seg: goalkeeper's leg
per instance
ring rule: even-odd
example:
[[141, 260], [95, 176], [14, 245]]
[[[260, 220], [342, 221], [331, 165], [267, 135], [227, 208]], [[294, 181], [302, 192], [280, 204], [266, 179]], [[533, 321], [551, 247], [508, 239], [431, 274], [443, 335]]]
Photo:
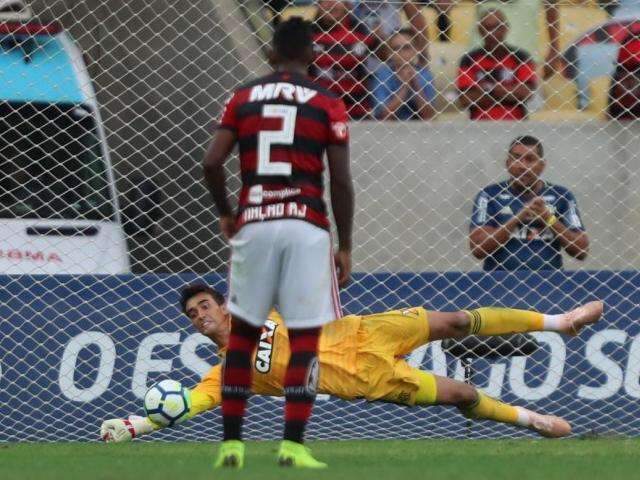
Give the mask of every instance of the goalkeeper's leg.
[[475, 419], [486, 419], [523, 427], [536, 432], [543, 436], [552, 438], [568, 436], [571, 432], [571, 426], [563, 419], [559, 417], [537, 413], [522, 407], [510, 405], [493, 398], [481, 392], [471, 385], [455, 380], [435, 375], [428, 372], [418, 371], [418, 376], [420, 383], [415, 399], [415, 406], [440, 405], [449, 405], [456, 406], [464, 416]]
[[571, 335], [577, 335], [583, 327], [598, 322], [603, 312], [603, 301], [593, 301], [565, 313], [550, 315], [533, 311], [505, 308], [484, 307], [472, 310], [455, 312], [428, 312], [429, 330], [429, 341], [447, 338], [460, 338], [470, 335], [481, 335], [490, 336], [535, 331], [555, 331]]

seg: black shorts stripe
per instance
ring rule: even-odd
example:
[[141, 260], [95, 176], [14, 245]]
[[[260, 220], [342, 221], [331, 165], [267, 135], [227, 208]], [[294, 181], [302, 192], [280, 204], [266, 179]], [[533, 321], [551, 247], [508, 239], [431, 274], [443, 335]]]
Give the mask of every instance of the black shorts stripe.
[[[293, 152], [299, 151], [299, 152], [315, 156], [321, 161], [326, 146], [327, 145], [319, 141], [296, 135], [296, 136], [292, 145], [276, 145], [283, 150], [290, 150]], [[258, 137], [257, 133], [253, 133], [248, 135], [240, 137], [238, 141], [240, 154], [256, 150], [257, 149]]]
[[297, 107], [297, 117], [304, 118], [315, 121], [324, 126], [328, 125], [330, 123], [328, 114], [326, 110], [309, 104], [299, 104], [293, 101], [289, 101], [278, 98], [270, 101], [250, 102], [239, 105], [236, 109], [236, 115], [238, 120], [251, 116], [260, 116], [262, 113], [262, 107], [267, 104], [289, 105]]
[[291, 353], [289, 362], [289, 366], [305, 366], [311, 363], [312, 359], [317, 356], [317, 351], [299, 351]]
[[242, 172], [241, 177], [243, 186], [248, 187], [256, 185], [281, 185], [282, 188], [289, 187], [300, 187], [306, 184], [323, 190], [324, 184], [322, 175], [302, 171], [293, 169], [291, 176], [258, 175], [255, 171], [250, 171]]

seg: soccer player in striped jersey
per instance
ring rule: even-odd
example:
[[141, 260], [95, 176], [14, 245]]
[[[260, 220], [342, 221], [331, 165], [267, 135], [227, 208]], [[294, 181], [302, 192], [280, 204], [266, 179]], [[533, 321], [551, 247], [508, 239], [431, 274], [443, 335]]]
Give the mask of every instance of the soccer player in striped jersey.
[[[319, 344], [320, 375], [317, 392], [349, 400], [364, 398], [370, 401], [386, 401], [409, 406], [454, 405], [465, 416], [476, 419], [488, 419], [529, 429], [547, 437], [562, 437], [571, 434], [570, 424], [559, 417], [538, 413], [522, 407], [509, 405], [483, 393], [471, 385], [411, 367], [403, 357], [426, 342], [448, 338], [462, 338], [471, 334], [490, 336], [533, 331], [554, 331], [573, 336], [589, 325], [596, 323], [603, 314], [602, 301], [593, 301], [566, 313], [551, 315], [531, 311], [503, 308], [480, 308], [468, 311], [448, 312], [428, 311], [420, 307], [410, 308], [363, 316], [350, 315], [324, 326]], [[262, 331], [260, 346], [253, 356], [252, 363], [254, 372], [252, 391], [258, 395], [283, 396], [291, 340], [279, 316], [273, 312]], [[221, 294], [205, 285], [192, 285], [183, 290], [181, 307], [197, 330], [218, 345], [220, 357], [227, 356], [231, 318]], [[190, 417], [221, 405], [221, 364], [214, 366], [191, 392]], [[163, 428], [144, 417], [131, 417], [127, 419], [114, 419], [103, 421], [101, 432], [102, 440], [120, 442]]]
[[[309, 23], [297, 17], [277, 25], [270, 60], [276, 72], [239, 87], [226, 104], [218, 129], [204, 160], [205, 179], [220, 216], [220, 228], [232, 247], [228, 309], [233, 317], [223, 373], [222, 404], [224, 440], [219, 449], [216, 467], [243, 467], [244, 445], [241, 441], [241, 426], [251, 385], [251, 356], [270, 311], [276, 303], [288, 328], [291, 353], [284, 381], [286, 403], [284, 437], [278, 455], [280, 465], [309, 468], [323, 468], [327, 465], [316, 460], [302, 444], [304, 431], [315, 399], [317, 372], [317, 345], [322, 325], [341, 317], [338, 288], [349, 280], [351, 265], [351, 242], [354, 196], [349, 164], [347, 114], [343, 100], [306, 76], [313, 58], [312, 29]], [[227, 196], [224, 164], [236, 144], [239, 148], [242, 186], [237, 213], [233, 214]], [[323, 198], [323, 156], [327, 153], [332, 208], [335, 217], [338, 242], [335, 264], [326, 207]]]

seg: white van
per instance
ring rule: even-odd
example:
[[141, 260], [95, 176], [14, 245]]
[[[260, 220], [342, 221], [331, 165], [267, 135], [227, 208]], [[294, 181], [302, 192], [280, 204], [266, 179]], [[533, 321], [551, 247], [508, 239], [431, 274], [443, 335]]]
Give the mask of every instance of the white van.
[[123, 229], [110, 159], [95, 94], [81, 53], [70, 38], [57, 23], [42, 24], [28, 20], [17, 21], [13, 12], [0, 17], [0, 274], [109, 274], [128, 273], [130, 269], [126, 239]]

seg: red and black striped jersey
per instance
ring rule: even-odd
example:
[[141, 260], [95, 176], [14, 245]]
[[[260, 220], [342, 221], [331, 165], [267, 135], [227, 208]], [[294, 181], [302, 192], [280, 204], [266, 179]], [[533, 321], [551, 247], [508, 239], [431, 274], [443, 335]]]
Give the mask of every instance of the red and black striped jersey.
[[613, 75], [609, 91], [608, 108], [608, 113], [610, 117], [618, 120], [634, 120], [640, 118], [640, 34], [630, 35], [628, 39], [620, 45], [615, 71]]
[[[506, 48], [498, 51], [490, 52], [482, 48], [478, 48], [464, 55], [460, 62], [457, 80], [457, 86], [460, 91], [464, 91], [474, 87], [483, 89], [488, 92], [498, 84], [508, 85], [527, 84], [533, 88], [537, 86], [536, 66], [530, 55], [525, 51], [507, 45]], [[470, 105], [470, 119], [475, 120], [518, 120], [526, 118], [527, 114], [526, 106], [521, 102], [509, 100], [502, 100], [487, 109], [483, 109], [476, 105]]]
[[349, 140], [346, 107], [340, 98], [306, 76], [289, 72], [277, 72], [255, 80], [237, 89], [225, 106], [219, 126], [234, 131], [238, 140], [242, 183], [237, 216], [238, 229], [246, 223], [285, 218], [303, 219], [322, 228], [329, 229], [326, 206], [323, 197], [323, 158], [326, 148], [332, 144], [347, 144]]
[[316, 31], [314, 35], [314, 45], [316, 52], [316, 57], [311, 69], [311, 76], [326, 88], [341, 96], [346, 104], [350, 118], [355, 119], [365, 118], [370, 112], [369, 93], [367, 87], [368, 72], [366, 66], [366, 61], [370, 54], [377, 47], [375, 36], [369, 32], [365, 26], [352, 16], [347, 16], [340, 22], [326, 29], [320, 28], [316, 22]]

